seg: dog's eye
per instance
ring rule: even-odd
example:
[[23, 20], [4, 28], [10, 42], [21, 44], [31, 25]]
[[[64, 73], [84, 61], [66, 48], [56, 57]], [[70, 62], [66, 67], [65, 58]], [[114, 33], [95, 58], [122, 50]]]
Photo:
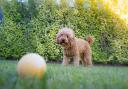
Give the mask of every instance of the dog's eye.
[[67, 39], [69, 37], [67, 34]]

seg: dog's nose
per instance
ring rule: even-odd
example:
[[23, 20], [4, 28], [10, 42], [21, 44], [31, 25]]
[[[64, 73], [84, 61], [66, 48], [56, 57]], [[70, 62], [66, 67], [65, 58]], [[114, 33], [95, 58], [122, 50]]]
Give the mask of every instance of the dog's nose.
[[64, 43], [65, 41], [66, 40], [62, 39], [61, 43]]

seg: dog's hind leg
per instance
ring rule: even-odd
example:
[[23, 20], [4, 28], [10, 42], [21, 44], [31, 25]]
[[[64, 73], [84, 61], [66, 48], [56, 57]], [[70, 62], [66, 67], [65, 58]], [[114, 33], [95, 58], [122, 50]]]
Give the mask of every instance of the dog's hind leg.
[[85, 66], [92, 66], [93, 65], [92, 60], [92, 56], [91, 52], [88, 52], [84, 54], [83, 62]]

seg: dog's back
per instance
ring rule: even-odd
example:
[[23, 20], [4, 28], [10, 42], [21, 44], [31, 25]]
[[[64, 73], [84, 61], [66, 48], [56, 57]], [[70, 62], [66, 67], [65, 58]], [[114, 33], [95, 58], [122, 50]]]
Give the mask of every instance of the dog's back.
[[89, 46], [90, 46], [88, 42], [82, 39], [78, 38], [76, 38], [76, 42], [77, 40], [76, 44], [78, 47], [79, 51], [82, 51], [80, 52], [85, 51], [85, 49]]

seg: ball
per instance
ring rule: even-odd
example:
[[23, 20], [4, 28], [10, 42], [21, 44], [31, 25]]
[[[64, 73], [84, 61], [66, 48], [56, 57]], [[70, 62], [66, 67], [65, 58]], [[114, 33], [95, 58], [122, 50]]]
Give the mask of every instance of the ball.
[[19, 61], [17, 65], [17, 71], [19, 76], [29, 76], [33, 77], [37, 76], [38, 78], [42, 78], [45, 73], [46, 69], [46, 63], [43, 57], [36, 53], [29, 53], [25, 55], [24, 55]]

